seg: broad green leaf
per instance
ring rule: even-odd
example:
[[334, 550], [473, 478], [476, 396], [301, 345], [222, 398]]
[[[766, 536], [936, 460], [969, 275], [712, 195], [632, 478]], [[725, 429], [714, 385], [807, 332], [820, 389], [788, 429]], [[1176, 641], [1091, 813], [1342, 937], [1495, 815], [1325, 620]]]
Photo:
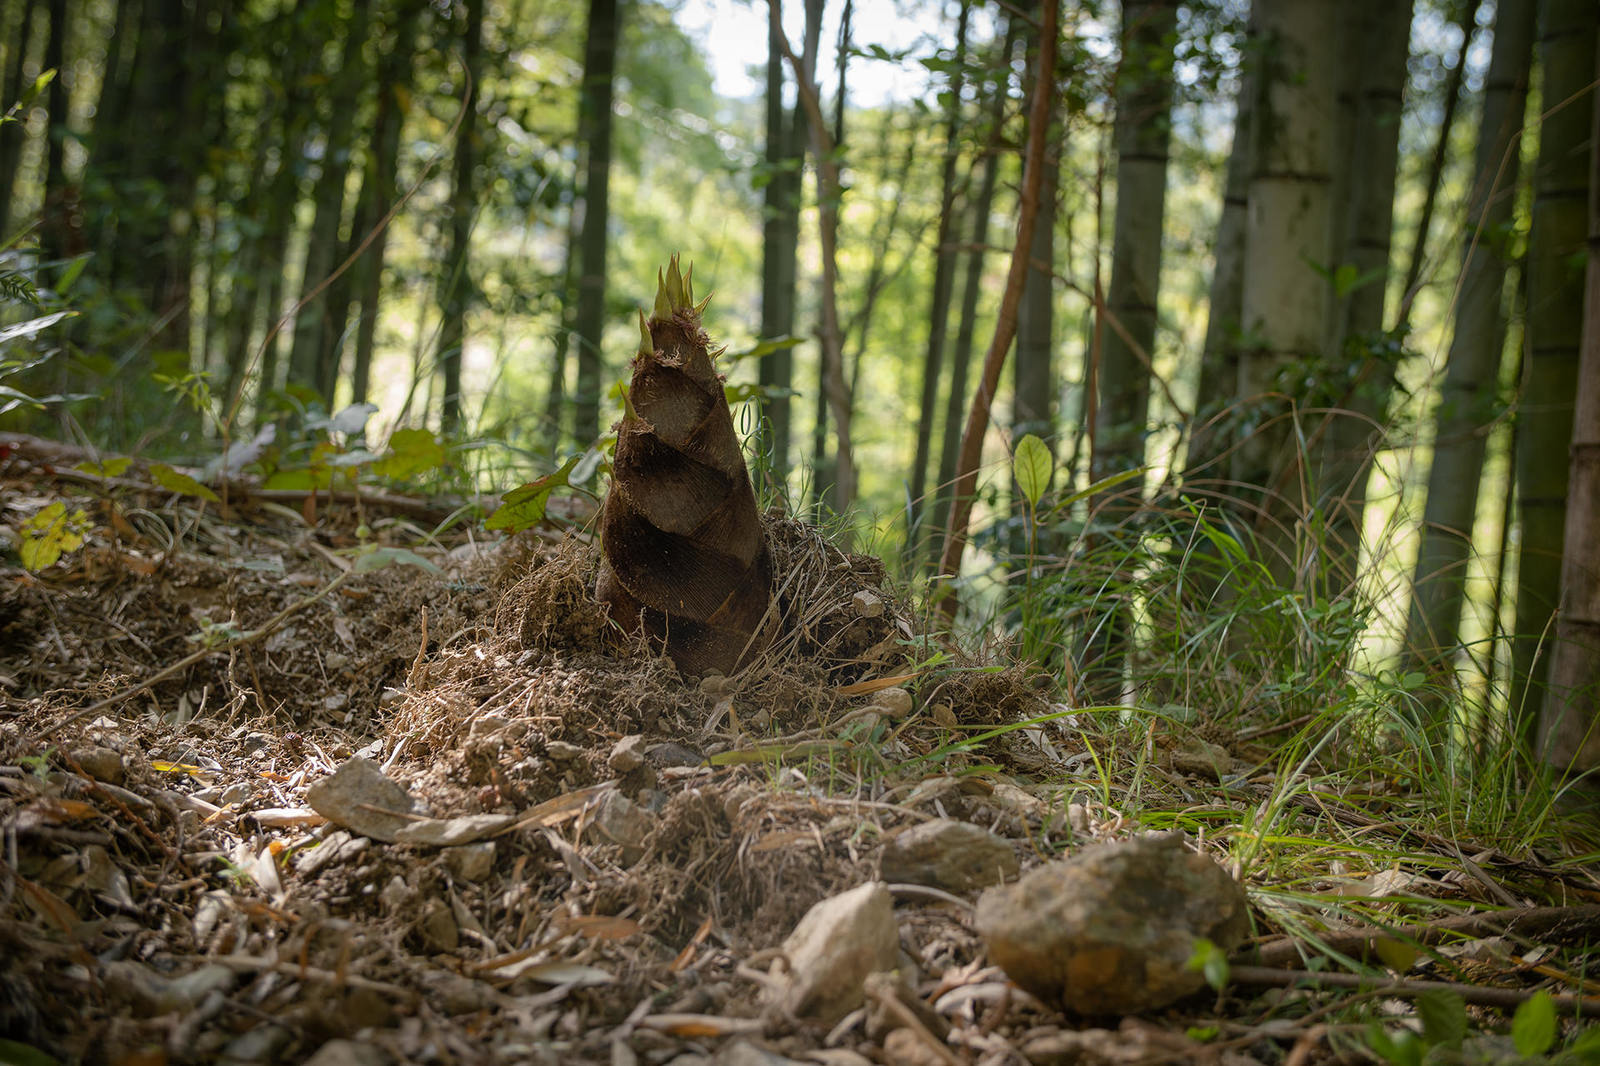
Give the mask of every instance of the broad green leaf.
[[1416, 948], [1406, 942], [1390, 937], [1379, 937], [1373, 946], [1379, 958], [1384, 964], [1397, 973], [1403, 975], [1408, 972], [1416, 962], [1418, 955]]
[[331, 475], [325, 469], [318, 472], [303, 468], [276, 471], [264, 480], [263, 487], [269, 489], [280, 489], [302, 491], [310, 491], [320, 488], [325, 488], [330, 482]]
[[1553, 1045], [1557, 1034], [1557, 1018], [1553, 999], [1547, 991], [1541, 990], [1517, 1008], [1512, 1021], [1511, 1034], [1518, 1053], [1529, 1058], [1543, 1054]]
[[1027, 434], [1016, 443], [1013, 459], [1014, 475], [1018, 485], [1031, 507], [1035, 507], [1047, 488], [1053, 471], [1054, 459], [1049, 447], [1035, 434]]
[[1392, 1034], [1379, 1023], [1375, 1021], [1368, 1024], [1367, 1043], [1377, 1055], [1394, 1066], [1421, 1066], [1426, 1048], [1422, 1040], [1409, 1030], [1399, 1029]]
[[132, 462], [132, 457], [114, 457], [101, 462], [86, 461], [76, 464], [75, 469], [96, 476], [108, 478], [114, 478], [119, 477], [126, 472]]
[[433, 573], [440, 573], [440, 568], [434, 563], [410, 549], [390, 546], [376, 548], [357, 555], [354, 565], [355, 573], [365, 573], [381, 569], [394, 565], [409, 565], [416, 566]]
[[88, 516], [82, 509], [77, 509], [69, 515], [63, 502], [58, 501], [48, 505], [20, 526], [21, 539], [18, 550], [23, 566], [31, 572], [38, 572], [53, 564], [68, 552], [74, 551], [83, 544], [85, 534], [91, 526]]
[[215, 492], [192, 477], [164, 464], [157, 463], [150, 466], [151, 477], [157, 484], [173, 492], [215, 503], [221, 502]]
[[1418, 995], [1415, 1002], [1418, 1015], [1422, 1020], [1424, 1036], [1429, 1043], [1449, 1047], [1458, 1047], [1467, 1034], [1468, 1022], [1465, 1003], [1461, 996], [1453, 992], [1429, 990]]
[[427, 472], [435, 471], [444, 465], [447, 455], [445, 448], [431, 431], [425, 429], [410, 428], [397, 430], [390, 436], [388, 452], [372, 467], [377, 475], [398, 480], [405, 480]]
[[570, 476], [581, 456], [575, 455], [568, 458], [561, 468], [552, 473], [504, 494], [502, 505], [486, 519], [485, 528], [493, 530], [498, 529], [519, 532], [543, 521], [549, 497], [554, 490], [568, 485]]

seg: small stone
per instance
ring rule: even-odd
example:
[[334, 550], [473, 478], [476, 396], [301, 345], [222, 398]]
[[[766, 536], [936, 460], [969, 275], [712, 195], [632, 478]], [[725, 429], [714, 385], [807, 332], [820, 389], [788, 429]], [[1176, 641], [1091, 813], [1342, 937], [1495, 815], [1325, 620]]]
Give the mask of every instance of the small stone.
[[659, 769], [665, 769], [671, 767], [698, 767], [705, 762], [705, 755], [679, 743], [668, 741], [651, 746], [644, 754], [651, 764]]
[[508, 723], [504, 717], [494, 714], [486, 714], [472, 720], [469, 730], [469, 737], [478, 738], [491, 736], [505, 728]]
[[897, 1028], [888, 1033], [883, 1040], [884, 1061], [891, 1066], [946, 1066], [948, 1060], [940, 1055], [919, 1035], [908, 1028]]
[[327, 1040], [310, 1058], [305, 1060], [305, 1066], [387, 1066], [392, 1061], [386, 1052], [369, 1044], [342, 1038]]
[[609, 792], [601, 802], [589, 829], [602, 840], [622, 846], [624, 863], [630, 865], [643, 856], [645, 840], [655, 825], [656, 817], [618, 792]]
[[881, 711], [890, 718], [902, 718], [911, 711], [913, 703], [911, 695], [906, 689], [899, 687], [892, 687], [880, 691], [873, 696], [872, 704]]
[[563, 763], [575, 761], [583, 755], [584, 749], [577, 745], [562, 740], [553, 740], [546, 743], [546, 753], [552, 761]]
[[863, 590], [855, 593], [851, 600], [857, 615], [863, 618], [875, 618], [883, 615], [885, 608], [882, 598], [873, 592]]
[[1218, 780], [1232, 769], [1233, 759], [1227, 749], [1194, 736], [1171, 752], [1171, 765], [1174, 772]]
[[398, 873], [391, 877], [382, 890], [379, 897], [385, 911], [392, 914], [404, 907], [413, 895], [412, 891], [405, 881]]
[[442, 900], [435, 898], [426, 902], [418, 927], [425, 943], [436, 952], [454, 952], [459, 945], [460, 935], [459, 928], [449, 904]]
[[880, 876], [887, 881], [928, 885], [959, 893], [1002, 883], [1018, 876], [1019, 864], [1012, 847], [1005, 841], [981, 827], [951, 819], [937, 819], [900, 832], [886, 843], [880, 859]]
[[990, 958], [1018, 984], [1047, 1004], [1057, 1004], [1080, 1014], [1127, 1014], [1160, 1008], [1206, 987], [1204, 975], [1187, 967], [1197, 939], [1206, 937], [1225, 955], [1233, 951], [1249, 932], [1248, 901], [1242, 888], [1209, 857], [1188, 850], [1179, 834], [1143, 837], [1121, 843], [1089, 846], [1069, 859], [1035, 869], [1014, 885], [989, 889], [979, 899], [973, 923], [986, 942]]
[[377, 763], [371, 760], [357, 757], [346, 761], [330, 775], [314, 783], [307, 789], [306, 798], [308, 805], [332, 822], [358, 833], [386, 842], [394, 842], [398, 831], [412, 822], [408, 816], [415, 810], [415, 801], [402, 786], [385, 776]]
[[472, 844], [450, 848], [445, 851], [446, 864], [453, 876], [462, 882], [477, 883], [486, 879], [492, 870], [496, 852], [496, 844], [490, 840]]
[[69, 756], [89, 777], [108, 784], [119, 785], [125, 780], [126, 770], [121, 754], [111, 748], [102, 746], [89, 746], [72, 751]]
[[[277, 1061], [279, 1054], [294, 1038], [294, 1031], [286, 1027], [272, 1023], [261, 1024], [231, 1040], [223, 1047], [217, 1061], [232, 1066], [259, 1063], [265, 1064]], [[330, 1066], [324, 1062], [318, 1066]]]
[[624, 737], [614, 745], [607, 759], [608, 766], [618, 774], [626, 774], [645, 764], [644, 746], [644, 736], [636, 734]]
[[440, 969], [429, 969], [422, 974], [421, 982], [430, 999], [449, 1016], [492, 1008], [496, 998], [493, 988], [472, 979]]
[[220, 801], [220, 806], [241, 806], [254, 797], [254, 790], [248, 782], [236, 782], [226, 787], [221, 794]]
[[1088, 809], [1083, 803], [1069, 803], [1067, 810], [1067, 819], [1069, 827], [1076, 833], [1084, 834], [1088, 833], [1090, 826]]
[[726, 695], [732, 686], [731, 680], [719, 673], [712, 673], [703, 678], [699, 685], [699, 691], [703, 694], [716, 698]]
[[783, 950], [791, 968], [773, 988], [790, 1014], [815, 1018], [830, 1026], [864, 1003], [864, 983], [869, 973], [893, 969], [899, 958], [899, 939], [890, 892], [882, 882], [871, 882], [816, 903], [784, 941]]

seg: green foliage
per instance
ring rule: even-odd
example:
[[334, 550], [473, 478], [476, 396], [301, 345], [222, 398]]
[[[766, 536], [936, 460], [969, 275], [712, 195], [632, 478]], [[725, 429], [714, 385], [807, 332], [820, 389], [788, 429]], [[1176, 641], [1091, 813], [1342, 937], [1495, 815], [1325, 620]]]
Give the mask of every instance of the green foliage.
[[215, 492], [191, 476], [183, 473], [166, 464], [153, 462], [150, 467], [150, 475], [155, 482], [162, 487], [179, 494], [212, 503], [220, 503], [220, 499]]
[[1048, 446], [1035, 434], [1027, 434], [1017, 441], [1013, 457], [1013, 472], [1019, 488], [1028, 502], [1030, 509], [1036, 508], [1049, 483], [1054, 464], [1054, 458]]
[[568, 458], [558, 470], [503, 494], [501, 507], [489, 515], [485, 523], [486, 528], [515, 533], [534, 526], [543, 520], [551, 493], [572, 483], [568, 480], [582, 457], [576, 455]]
[[1513, 1017], [1511, 1033], [1517, 1052], [1525, 1057], [1541, 1056], [1554, 1044], [1557, 1033], [1557, 1022], [1554, 1002], [1549, 993], [1541, 990], [1518, 1007]]
[[1201, 937], [1194, 941], [1191, 954], [1186, 963], [1186, 970], [1202, 973], [1208, 985], [1214, 990], [1220, 993], [1226, 988], [1230, 975], [1230, 969], [1226, 953], [1207, 938]]
[[38, 572], [54, 564], [65, 554], [75, 551], [82, 546], [92, 524], [86, 512], [76, 508], [69, 514], [64, 502], [55, 501], [21, 524], [19, 553], [23, 566], [30, 571]]

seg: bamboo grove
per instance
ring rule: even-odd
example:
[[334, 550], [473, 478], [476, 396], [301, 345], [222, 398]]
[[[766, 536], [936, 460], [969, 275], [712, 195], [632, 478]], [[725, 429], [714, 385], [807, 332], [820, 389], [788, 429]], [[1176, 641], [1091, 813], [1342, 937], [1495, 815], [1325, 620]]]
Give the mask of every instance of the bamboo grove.
[[[1240, 688], [1236, 652], [1273, 638], [1273, 613], [1350, 614], [1335, 655], [1305, 660], [1351, 679], [1378, 667], [1417, 681], [1408, 717], [1428, 744], [1515, 743], [1562, 768], [1594, 768], [1600, 653], [1600, 269], [1596, 265], [1596, 7], [1591, 0], [1164, 0], [919, 3], [909, 15], [877, 0], [668, 5], [644, 0], [3, 0], [0, 10], [0, 225], [8, 323], [63, 309], [74, 316], [8, 346], [15, 395], [87, 397], [57, 404], [13, 403], [0, 427], [80, 435], [105, 446], [202, 459], [271, 425], [264, 448], [313, 447], [305, 427], [353, 404], [376, 404], [373, 448], [395, 427], [427, 428], [449, 449], [451, 477], [499, 489], [607, 440], [638, 329], [628, 299], [675, 252], [718, 292], [709, 316], [762, 501], [809, 512], [883, 556], [955, 618], [1016, 640], [1082, 702], [1194, 701], [1193, 677], [1145, 669], [1162, 646], [1211, 665], [1216, 698]], [[706, 21], [743, 25], [744, 93], [728, 94]], [[1022, 487], [1012, 453], [1031, 435], [1048, 462]], [[1187, 644], [1207, 610], [1237, 620]], [[213, 416], [174, 400], [204, 387]], [[884, 45], [886, 27], [910, 24], [909, 44]]]

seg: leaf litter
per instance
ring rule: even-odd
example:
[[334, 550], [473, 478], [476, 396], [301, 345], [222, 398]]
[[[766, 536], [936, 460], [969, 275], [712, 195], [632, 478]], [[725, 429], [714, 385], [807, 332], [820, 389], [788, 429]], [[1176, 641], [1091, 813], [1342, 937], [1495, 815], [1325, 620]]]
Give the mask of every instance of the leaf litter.
[[[926, 630], [871, 557], [840, 552], [812, 527], [776, 512], [764, 517], [780, 622], [774, 641], [734, 676], [691, 677], [611, 623], [593, 594], [599, 551], [587, 536], [546, 527], [491, 544], [429, 541], [411, 517], [324, 506], [312, 528], [297, 510], [238, 496], [219, 515], [150, 486], [145, 498], [106, 499], [13, 460], [0, 481], [0, 528], [13, 528], [56, 501], [96, 517], [85, 545], [44, 575], [0, 572], [0, 1037], [65, 1062], [331, 1062], [766, 1063], [1247, 1062], [1274, 1060], [1304, 1040], [1307, 993], [1276, 992], [1278, 1006], [1196, 997], [1169, 1011], [1083, 1021], [1021, 991], [990, 963], [972, 920], [972, 843], [952, 857], [962, 880], [938, 887], [944, 857], [921, 840], [949, 822], [1014, 856], [1003, 877], [1089, 842], [1136, 837], [1140, 826], [1108, 803], [1082, 723], [1021, 665], [969, 657]], [[838, 1019], [797, 1016], [785, 991], [817, 975], [788, 972], [831, 946], [796, 942], [813, 907], [874, 882], [896, 837], [925, 825], [911, 864], [925, 884], [891, 883], [898, 966], [869, 976]], [[417, 551], [439, 570], [397, 565], [347, 574], [363, 521], [378, 543]], [[342, 577], [341, 585], [250, 643], [237, 639]], [[172, 676], [114, 700], [210, 641], [217, 650]], [[1227, 748], [1188, 778], [1164, 770], [1180, 799]]]

